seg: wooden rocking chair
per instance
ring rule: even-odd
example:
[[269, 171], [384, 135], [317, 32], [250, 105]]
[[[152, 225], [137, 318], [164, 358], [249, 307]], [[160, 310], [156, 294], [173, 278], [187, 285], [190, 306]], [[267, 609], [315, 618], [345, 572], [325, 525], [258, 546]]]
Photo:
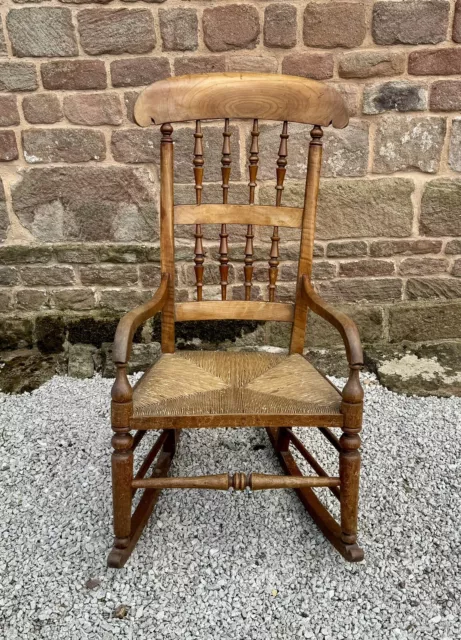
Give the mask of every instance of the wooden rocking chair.
[[[314, 291], [311, 280], [314, 234], [322, 152], [322, 126], [344, 127], [348, 124], [348, 115], [341, 96], [330, 86], [299, 77], [266, 74], [226, 73], [176, 77], [154, 83], [140, 94], [135, 105], [135, 119], [140, 126], [161, 125], [161, 193], [160, 226], [162, 283], [152, 299], [123, 316], [116, 331], [113, 353], [117, 371], [112, 393], [114, 545], [107, 560], [110, 567], [121, 568], [131, 555], [163, 488], [194, 488], [227, 490], [292, 488], [327, 539], [349, 561], [362, 561], [364, 551], [356, 544], [363, 393], [359, 379], [363, 358], [358, 331], [351, 319], [330, 307]], [[285, 475], [243, 474], [190, 477], [167, 477], [182, 428], [251, 427], [265, 427]], [[288, 355], [252, 352], [175, 351], [175, 321], [209, 320], [232, 319], [292, 322], [291, 342]], [[303, 357], [306, 321], [309, 309], [336, 327], [344, 341], [351, 374], [341, 393]], [[311, 124], [304, 208], [281, 207], [287, 159], [288, 122]], [[194, 158], [196, 205], [174, 206], [173, 129], [171, 123], [196, 120]], [[231, 166], [229, 118], [253, 119], [252, 141], [249, 159], [249, 205], [227, 204]], [[259, 156], [258, 119], [281, 121], [280, 147], [276, 167], [275, 206], [254, 205]], [[201, 119], [224, 119], [222, 158], [223, 204], [202, 204], [203, 152]], [[161, 312], [161, 357], [132, 388], [127, 377], [127, 369], [134, 333], [140, 324]], [[175, 264], [174, 227], [182, 224], [195, 225], [195, 265], [197, 301], [175, 302]], [[301, 236], [297, 286], [294, 304], [275, 302], [279, 257], [279, 227], [301, 228]], [[220, 272], [222, 301], [202, 301], [204, 254], [201, 224], [220, 223]], [[228, 267], [228, 224], [247, 224], [244, 266], [245, 300], [227, 301]], [[253, 247], [253, 224], [273, 227], [272, 243], [268, 258], [268, 301], [252, 301]], [[339, 477], [330, 477], [292, 431], [291, 426], [316, 427], [339, 453]], [[148, 429], [162, 431], [135, 475], [133, 469], [133, 452]], [[340, 523], [336, 522], [314, 493], [313, 487], [327, 487], [340, 502]], [[303, 476], [289, 448], [292, 444], [318, 475]], [[145, 490], [132, 516], [132, 498], [138, 489]], [[331, 426], [343, 429], [340, 439], [332, 433]]]

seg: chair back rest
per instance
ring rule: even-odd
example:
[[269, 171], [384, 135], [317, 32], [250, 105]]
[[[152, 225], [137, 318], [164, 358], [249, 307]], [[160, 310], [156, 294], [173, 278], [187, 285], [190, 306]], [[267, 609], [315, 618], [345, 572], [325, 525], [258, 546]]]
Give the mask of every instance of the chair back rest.
[[[137, 99], [134, 110], [135, 120], [140, 126], [161, 125], [160, 184], [160, 235], [162, 272], [170, 274], [170, 291], [162, 316], [162, 351], [174, 352], [174, 321], [232, 319], [288, 321], [293, 324], [290, 351], [302, 353], [308, 311], [302, 293], [302, 275], [311, 276], [317, 201], [321, 166], [323, 126], [345, 127], [348, 122], [348, 114], [342, 98], [334, 88], [316, 81], [293, 76], [247, 73], [225, 73], [182, 76], [159, 81], [146, 88]], [[303, 208], [281, 206], [286, 171], [290, 122], [312, 124]], [[192, 163], [195, 186], [195, 205], [174, 205], [173, 123], [195, 121], [195, 139]], [[275, 120], [282, 122], [278, 155], [275, 164], [276, 192], [274, 207], [254, 204], [259, 162], [259, 120]], [[248, 205], [229, 204], [228, 197], [231, 168], [230, 119], [252, 119], [251, 142], [248, 162], [249, 178]], [[174, 225], [195, 225], [195, 254], [196, 302], [174, 302]], [[224, 120], [221, 162], [222, 204], [202, 204], [204, 162], [202, 120]], [[295, 304], [276, 302], [276, 295], [279, 259], [280, 227], [301, 228], [301, 236]], [[202, 224], [220, 224], [219, 261], [221, 300], [203, 301], [204, 255]], [[244, 259], [244, 300], [228, 300], [229, 249], [227, 225], [246, 224]], [[268, 301], [252, 301], [254, 249], [254, 228], [257, 224], [273, 228], [268, 259]]]

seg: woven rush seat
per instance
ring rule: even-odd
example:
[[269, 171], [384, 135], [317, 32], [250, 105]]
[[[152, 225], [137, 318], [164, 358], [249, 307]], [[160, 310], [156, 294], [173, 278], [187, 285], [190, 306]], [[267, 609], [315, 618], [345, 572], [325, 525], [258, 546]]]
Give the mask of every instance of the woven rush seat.
[[283, 355], [266, 353], [240, 352], [181, 351], [173, 354], [163, 354], [158, 362], [147, 371], [138, 383], [133, 393], [133, 417], [222, 415], [229, 414], [340, 414], [341, 395], [301, 354]]

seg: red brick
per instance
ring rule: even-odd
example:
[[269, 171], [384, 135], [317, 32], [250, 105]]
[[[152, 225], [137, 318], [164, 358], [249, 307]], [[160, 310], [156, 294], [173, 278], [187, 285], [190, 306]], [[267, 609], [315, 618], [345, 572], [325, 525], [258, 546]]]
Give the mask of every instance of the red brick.
[[430, 96], [430, 109], [434, 111], [457, 111], [461, 110], [461, 81], [451, 80], [442, 80], [432, 84]]
[[414, 51], [409, 54], [408, 69], [409, 73], [415, 75], [452, 75], [461, 74], [461, 48], [445, 48], [441, 49], [426, 49]]
[[303, 31], [304, 45], [309, 46], [326, 48], [345, 47], [350, 48], [360, 46], [364, 40], [366, 32], [365, 15], [365, 8], [364, 4], [342, 2], [338, 3], [333, 2], [324, 4], [314, 3], [308, 3], [305, 9], [304, 16]]
[[333, 57], [331, 54], [309, 53], [296, 53], [285, 56], [283, 60], [282, 65], [282, 72], [285, 74], [298, 76], [320, 80], [332, 77], [333, 73]]
[[271, 4], [265, 8], [264, 29], [264, 43], [266, 47], [285, 48], [290, 48], [296, 46], [297, 34], [297, 11], [295, 6], [284, 4]]
[[20, 124], [19, 113], [17, 103], [16, 96], [12, 95], [5, 95], [0, 97], [0, 126], [14, 126]]
[[168, 59], [163, 57], [153, 58], [131, 58], [113, 61], [110, 66], [113, 87], [144, 86], [168, 77], [171, 75], [170, 66]]
[[18, 149], [15, 135], [14, 131], [8, 130], [0, 131], [0, 162], [4, 162], [11, 161], [18, 159]]
[[104, 89], [107, 85], [105, 66], [103, 60], [64, 60], [44, 63], [41, 66], [41, 73], [43, 85], [46, 89], [78, 90], [85, 89]]
[[257, 10], [254, 6], [239, 4], [220, 6], [213, 8], [206, 8], [203, 13], [203, 34], [205, 45], [212, 51], [218, 52], [239, 49], [254, 49], [258, 41], [260, 32], [259, 15]]

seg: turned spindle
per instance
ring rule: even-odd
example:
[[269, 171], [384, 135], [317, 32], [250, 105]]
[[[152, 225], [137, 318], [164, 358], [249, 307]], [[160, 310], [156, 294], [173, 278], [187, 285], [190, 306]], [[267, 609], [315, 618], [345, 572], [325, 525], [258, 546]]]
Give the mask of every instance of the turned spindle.
[[[259, 155], [259, 146], [258, 139], [259, 135], [258, 120], [254, 119], [251, 134], [252, 139], [249, 158], [249, 204], [254, 205], [256, 182], [258, 169]], [[253, 240], [254, 236], [252, 224], [247, 226], [244, 267], [245, 285], [245, 300], [250, 300], [251, 294], [253, 271]]]
[[[196, 197], [196, 202], [197, 206], [201, 205], [202, 199], [203, 167], [204, 163], [203, 152], [203, 134], [201, 128], [201, 123], [198, 119], [196, 122], [196, 130], [194, 134], [195, 141], [194, 150], [194, 173]], [[194, 256], [196, 282], [197, 298], [198, 302], [202, 300], [204, 261], [203, 236], [201, 225], [197, 223], [195, 233], [195, 258]]]
[[[280, 135], [280, 143], [277, 162], [276, 177], [276, 206], [281, 206], [282, 194], [284, 187], [284, 181], [286, 172], [287, 158], [288, 122], [283, 123], [282, 131]], [[269, 301], [274, 303], [275, 299], [276, 285], [278, 275], [279, 255], [279, 228], [275, 225], [271, 239], [271, 246], [269, 264]]]
[[[222, 176], [223, 204], [228, 204], [228, 197], [229, 183], [231, 168], [231, 162], [230, 139], [231, 134], [229, 130], [229, 119], [226, 118], [223, 136], [222, 158], [221, 161], [222, 166], [221, 170]], [[229, 269], [228, 264], [228, 236], [226, 224], [222, 224], [220, 234], [220, 245], [219, 249], [220, 257], [221, 299], [226, 301], [227, 295], [228, 273]]]

